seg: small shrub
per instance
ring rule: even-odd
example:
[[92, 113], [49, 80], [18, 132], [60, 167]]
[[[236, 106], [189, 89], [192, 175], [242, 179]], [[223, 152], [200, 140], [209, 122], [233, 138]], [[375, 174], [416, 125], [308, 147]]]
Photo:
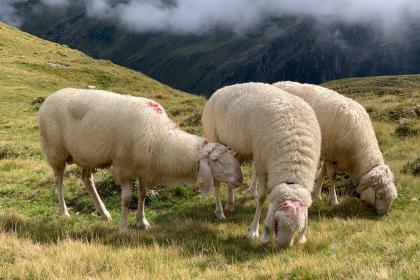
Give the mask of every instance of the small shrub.
[[187, 99], [187, 100], [182, 101], [181, 104], [186, 105], [195, 106], [195, 100], [191, 99]]
[[75, 166], [71, 166], [73, 167], [66, 169], [65, 174], [66, 177], [71, 176], [77, 177], [80, 178], [81, 176], [81, 169]]
[[9, 145], [1, 145], [0, 148], [0, 160], [4, 159], [13, 158], [17, 158], [19, 154], [18, 153], [15, 148]]
[[420, 157], [418, 157], [405, 163], [401, 171], [403, 173], [407, 174], [411, 174], [415, 176], [419, 176], [420, 174]]
[[412, 121], [402, 121], [395, 129], [395, 135], [399, 137], [405, 137], [418, 135], [420, 130], [416, 125], [416, 123]]
[[120, 187], [115, 181], [111, 172], [101, 171], [101, 173], [103, 172], [102, 176], [97, 176], [99, 177], [103, 177], [96, 180], [98, 181], [95, 180], [96, 187], [99, 195], [102, 197], [107, 197], [120, 196], [121, 189]]
[[200, 124], [201, 120], [201, 116], [200, 114], [196, 114], [188, 118], [181, 123], [181, 127], [196, 126], [198, 126]]
[[[350, 177], [346, 174], [342, 173], [338, 173], [336, 176], [336, 181], [335, 179], [336, 187], [336, 191], [338, 196], [348, 195], [352, 195], [355, 191], [356, 187], [356, 185]], [[328, 193], [330, 184], [328, 177], [327, 175], [324, 179], [323, 186], [323, 190]]]
[[174, 117], [180, 115], [181, 111], [179, 108], [175, 108], [177, 109], [172, 109], [168, 111], [171, 117], [172, 116]]
[[158, 94], [154, 96], [154, 98], [162, 100], [165, 99], [167, 99], [167, 97], [161, 94]]
[[371, 107], [366, 107], [366, 110], [372, 120], [378, 121], [382, 121], [386, 120], [386, 113], [382, 111], [370, 106]]
[[390, 120], [394, 121], [398, 121], [404, 119], [415, 119], [420, 118], [420, 108], [416, 105], [413, 105], [409, 106], [398, 106], [388, 110], [388, 116]]
[[41, 151], [39, 150], [34, 149], [33, 147], [24, 145], [25, 146], [16, 146], [8, 144], [3, 144], [1, 145], [0, 146], [0, 160], [5, 159], [14, 158], [18, 158], [31, 159], [38, 160], [42, 159]]
[[186, 114], [190, 115], [189, 113], [193, 112], [195, 109], [191, 107], [180, 107], [182, 108], [177, 108], [169, 110], [169, 112], [170, 116], [174, 116], [173, 117], [181, 115], [186, 115]]
[[44, 103], [45, 99], [44, 97], [38, 97], [32, 101], [31, 104], [32, 104], [35, 111], [38, 111], [42, 104]]

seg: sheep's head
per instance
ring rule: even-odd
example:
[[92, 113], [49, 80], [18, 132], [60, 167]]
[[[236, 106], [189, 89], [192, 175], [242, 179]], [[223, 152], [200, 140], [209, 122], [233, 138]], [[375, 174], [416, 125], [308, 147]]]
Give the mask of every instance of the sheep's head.
[[294, 243], [294, 239], [297, 238], [298, 243], [305, 243], [306, 239], [304, 234], [307, 226], [308, 214], [308, 208], [311, 204], [311, 197], [308, 190], [299, 185], [294, 185], [282, 184], [273, 189], [271, 196], [271, 201], [264, 225], [263, 231], [264, 233], [261, 239], [262, 244], [270, 242], [275, 232], [276, 236], [276, 242], [278, 247], [291, 247]]
[[235, 187], [241, 186], [243, 179], [243, 175], [239, 163], [229, 151], [228, 148], [223, 145], [216, 143], [210, 143], [205, 141], [203, 148], [203, 156], [199, 164], [199, 170], [197, 182], [202, 192], [205, 196], [209, 195], [215, 180], [229, 184]]
[[361, 200], [365, 203], [375, 207], [378, 214], [385, 214], [389, 213], [393, 200], [397, 198], [397, 191], [395, 186], [393, 173], [387, 165], [383, 164], [377, 166], [372, 169], [362, 177], [360, 182], [356, 189], [356, 190], [360, 195]]

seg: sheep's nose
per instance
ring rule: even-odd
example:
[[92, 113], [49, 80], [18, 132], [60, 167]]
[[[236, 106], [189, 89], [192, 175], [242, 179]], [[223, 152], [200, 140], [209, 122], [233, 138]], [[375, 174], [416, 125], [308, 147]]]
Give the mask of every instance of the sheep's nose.
[[241, 176], [235, 176], [234, 178], [234, 182], [231, 183], [231, 185], [235, 186], [233, 187], [238, 187], [242, 185], [243, 179], [243, 177]]
[[236, 179], [242, 183], [243, 181], [243, 174], [241, 169], [239, 165], [238, 167], [237, 172], [238, 176], [237, 174]]
[[243, 176], [237, 176], [236, 179], [237, 182], [241, 184], [242, 184], [243, 180]]

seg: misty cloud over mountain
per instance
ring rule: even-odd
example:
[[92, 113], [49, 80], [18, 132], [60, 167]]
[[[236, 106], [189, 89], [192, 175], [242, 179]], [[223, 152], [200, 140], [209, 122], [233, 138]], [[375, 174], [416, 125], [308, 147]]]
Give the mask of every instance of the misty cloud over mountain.
[[[155, 32], [167, 31], [178, 34], [200, 34], [219, 29], [240, 33], [257, 28], [267, 20], [288, 16], [305, 16], [312, 17], [321, 22], [338, 22], [348, 24], [365, 24], [377, 28], [387, 33], [403, 30], [414, 22], [420, 22], [420, 0], [395, 0], [391, 1], [375, 0], [241, 0], [128, 0], [124, 1], [106, 0], [80, 0], [76, 1], [60, 0], [39, 0], [40, 7], [64, 8], [73, 2], [77, 2], [84, 5], [89, 16], [96, 18], [112, 20], [134, 31], [143, 32], [157, 31]], [[0, 0], [0, 20], [16, 25], [20, 25], [22, 21], [17, 12], [16, 5], [30, 1], [28, 0]]]

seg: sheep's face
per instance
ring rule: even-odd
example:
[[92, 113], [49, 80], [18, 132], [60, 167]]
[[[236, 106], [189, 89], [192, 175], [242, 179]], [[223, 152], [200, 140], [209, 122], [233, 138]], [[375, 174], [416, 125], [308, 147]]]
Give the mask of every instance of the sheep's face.
[[284, 248], [291, 247], [294, 243], [295, 238], [297, 238], [298, 243], [306, 243], [305, 233], [308, 215], [307, 209], [301, 201], [286, 200], [279, 203], [275, 202], [270, 204], [269, 210], [267, 215], [266, 222], [264, 225], [264, 233], [261, 239], [262, 244], [270, 241], [274, 232], [276, 235], [276, 243], [278, 247]]
[[243, 175], [239, 163], [235, 157], [229, 152], [228, 148], [223, 145], [214, 143], [211, 143], [207, 145], [210, 145], [214, 147], [211, 150], [208, 155], [208, 163], [212, 174], [215, 180], [227, 183], [235, 187], [239, 187], [243, 181]]
[[241, 186], [243, 179], [243, 175], [239, 164], [233, 155], [230, 154], [228, 148], [220, 144], [214, 143], [208, 143], [206, 140], [203, 150], [204, 156], [200, 161], [197, 182], [204, 196], [208, 196], [214, 184], [214, 180], [227, 183], [235, 187]]
[[389, 213], [393, 201], [397, 196], [397, 192], [394, 181], [393, 173], [387, 165], [379, 165], [373, 169], [363, 176], [359, 185], [358, 184], [357, 190], [361, 195], [360, 197], [363, 203], [373, 206], [376, 210], [378, 214], [385, 214]]

